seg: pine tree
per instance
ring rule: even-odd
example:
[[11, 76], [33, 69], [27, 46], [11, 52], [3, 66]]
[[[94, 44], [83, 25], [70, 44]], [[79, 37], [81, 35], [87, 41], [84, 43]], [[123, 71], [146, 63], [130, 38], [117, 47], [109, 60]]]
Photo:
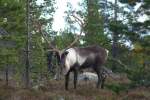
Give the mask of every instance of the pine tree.
[[87, 15], [85, 15], [85, 25], [84, 29], [85, 35], [85, 40], [86, 44], [91, 44], [89, 45], [96, 44], [103, 45], [103, 44], [106, 40], [106, 36], [104, 34], [103, 27], [104, 29], [103, 24], [103, 20], [101, 15], [99, 14], [101, 14], [99, 10], [100, 9], [99, 4], [99, 0], [85, 0], [87, 8], [86, 9]]
[[[15, 1], [5, 0], [1, 0], [0, 3], [0, 8], [1, 6], [0, 13], [0, 27], [1, 27], [6, 30], [9, 34], [9, 35], [0, 38], [0, 39], [6, 41], [12, 41], [12, 43], [11, 43], [12, 45], [14, 40], [16, 46], [12, 48], [5, 48], [5, 47], [0, 49], [1, 53], [0, 52], [1, 57], [0, 57], [2, 64], [1, 62], [0, 66], [6, 66], [6, 69], [10, 69], [10, 66], [13, 66], [13, 69], [21, 69], [20, 67], [21, 63], [20, 58], [20, 51], [22, 50], [21, 48], [25, 47], [25, 32], [26, 34], [25, 25], [25, 9], [24, 11], [25, 6], [25, 2], [23, 1]], [[9, 74], [8, 72], [7, 74]]]
[[[17, 67], [13, 68], [15, 69], [17, 73], [14, 75], [18, 82], [22, 83], [23, 82], [20, 76], [23, 76], [23, 80], [25, 80], [25, 76], [24, 78], [25, 72], [25, 62], [26, 56], [25, 52], [26, 46], [27, 37], [26, 16], [26, 0], [16, 0], [12, 1], [8, 0], [1, 0], [0, 3], [0, 27], [4, 28], [10, 35], [4, 37], [0, 37], [0, 40], [10, 40], [15, 42], [16, 43], [16, 47], [12, 49], [6, 48], [0, 48], [1, 53], [0, 54], [1, 55], [0, 59], [0, 66], [3, 66], [7, 64], [8, 59], [5, 59], [5, 54], [11, 54], [9, 58], [10, 59], [9, 63], [10, 65], [12, 64]], [[34, 0], [30, 1], [30, 9], [29, 14], [30, 18], [30, 22], [29, 24], [31, 36], [30, 45], [30, 62], [31, 64], [30, 69], [29, 67], [31, 73], [30, 74], [31, 82], [34, 80], [38, 79], [40, 73], [43, 73], [47, 71], [46, 59], [46, 52], [45, 48], [47, 48], [46, 44], [43, 41], [41, 33], [39, 33], [38, 29], [37, 29], [35, 21], [38, 21], [42, 23], [42, 25], [45, 25], [44, 29], [49, 33], [48, 35], [52, 33], [52, 28], [53, 16], [55, 9], [53, 5], [54, 5], [54, 1], [49, 0], [45, 0], [41, 5], [39, 5], [35, 2], [38, 0]], [[48, 17], [46, 16], [49, 15]]]

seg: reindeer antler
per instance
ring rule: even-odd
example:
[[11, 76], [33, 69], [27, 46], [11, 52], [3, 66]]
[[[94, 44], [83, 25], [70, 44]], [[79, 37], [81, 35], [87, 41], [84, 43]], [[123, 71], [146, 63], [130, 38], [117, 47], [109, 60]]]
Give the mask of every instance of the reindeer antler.
[[71, 14], [71, 16], [75, 18], [75, 19], [82, 28], [84, 25], [83, 21], [78, 17], [75, 15], [73, 14], [75, 13]]
[[40, 22], [38, 22], [37, 25], [39, 31], [42, 35], [42, 36], [47, 43], [50, 44], [50, 42], [46, 37], [42, 30], [42, 26]]
[[75, 39], [67, 48], [69, 48], [73, 46], [80, 38], [83, 32], [84, 23], [83, 22], [80, 18], [76, 16], [74, 12], [71, 14], [72, 18], [73, 16], [76, 22], [77, 20], [77, 22], [81, 28], [80, 31], [79, 35], [77, 35]]
[[46, 34], [49, 34], [42, 31], [42, 24], [38, 21], [34, 22], [37, 24], [34, 24], [38, 26], [37, 27], [38, 31], [42, 34], [42, 36], [44, 39], [48, 44], [50, 48], [48, 51], [54, 51], [59, 53], [61, 51], [53, 45], [52, 44], [48, 39], [46, 36]]
[[[42, 24], [38, 21], [32, 21], [34, 22], [34, 26], [35, 24], [38, 30], [42, 35], [42, 36], [44, 39], [48, 44], [50, 48], [48, 51], [54, 51], [59, 53], [60, 55], [60, 52], [64, 51], [64, 49], [63, 50], [59, 50], [58, 48], [53, 45], [52, 44], [48, 39], [46, 36], [47, 33], [42, 31]], [[80, 38], [83, 32], [84, 23], [83, 22], [80, 18], [76, 16], [74, 12], [69, 16], [72, 16], [79, 25], [81, 27], [79, 35], [76, 36], [75, 40], [71, 43], [70, 44], [70, 45], [65, 48], [66, 49], [72, 47]]]

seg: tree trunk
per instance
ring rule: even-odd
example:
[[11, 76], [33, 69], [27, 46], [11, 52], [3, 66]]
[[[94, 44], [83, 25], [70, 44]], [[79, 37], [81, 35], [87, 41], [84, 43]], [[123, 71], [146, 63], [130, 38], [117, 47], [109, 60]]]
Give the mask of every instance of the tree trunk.
[[7, 65], [5, 71], [5, 75], [6, 83], [7, 87], [9, 82], [8, 73], [8, 65]]
[[5, 77], [7, 87], [9, 83], [9, 78], [8, 73], [9, 75], [8, 69], [8, 65], [9, 61], [8, 63], [9, 57], [9, 55], [6, 55], [7, 59], [7, 62], [5, 70]]
[[26, 20], [27, 29], [27, 42], [26, 55], [26, 61], [25, 74], [25, 87], [28, 88], [29, 88], [30, 81], [29, 76], [30, 61], [29, 63], [30, 56], [29, 58], [30, 50], [30, 35], [29, 22], [30, 20], [29, 13], [30, 15], [29, 11], [30, 11], [29, 7], [30, 9], [29, 2], [30, 4], [29, 0], [27, 0], [27, 14], [26, 12], [27, 16], [27, 22]]
[[[112, 51], [112, 57], [115, 58], [117, 57], [117, 48], [118, 50], [117, 45], [117, 33], [118, 35], [117, 31], [114, 31], [113, 34], [113, 38]], [[117, 25], [117, 0], [115, 0], [114, 13], [114, 20]], [[114, 61], [112, 66], [113, 68], [114, 71], [116, 69], [116, 65]]]

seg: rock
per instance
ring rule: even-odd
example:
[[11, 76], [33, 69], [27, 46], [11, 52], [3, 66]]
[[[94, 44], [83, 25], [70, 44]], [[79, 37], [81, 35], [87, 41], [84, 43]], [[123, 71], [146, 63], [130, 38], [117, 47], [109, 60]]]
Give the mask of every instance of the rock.
[[97, 81], [98, 79], [97, 74], [90, 72], [85, 72], [81, 74], [80, 74], [78, 78], [78, 81], [88, 81], [86, 80], [91, 81]]

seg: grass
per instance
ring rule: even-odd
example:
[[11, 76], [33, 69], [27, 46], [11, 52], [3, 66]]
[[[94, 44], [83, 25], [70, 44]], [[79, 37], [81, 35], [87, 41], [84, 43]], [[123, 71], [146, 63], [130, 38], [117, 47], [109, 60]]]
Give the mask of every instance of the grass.
[[52, 80], [43, 86], [40, 86], [37, 90], [33, 89], [28, 89], [16, 88], [8, 86], [6, 86], [0, 82], [0, 100], [149, 100], [150, 96], [150, 88], [140, 87], [131, 89], [127, 88], [125, 84], [128, 82], [124, 82], [126, 83], [124, 84], [120, 82], [116, 83], [118, 82], [114, 81], [108, 82], [111, 80], [108, 80], [107, 79], [106, 84], [104, 89], [96, 89], [95, 85], [97, 84], [94, 82], [84, 82], [78, 83], [76, 91], [74, 88], [73, 90], [73, 84], [74, 83], [70, 82], [69, 90], [67, 92], [64, 88], [64, 81], [58, 81]]
[[140, 87], [138, 88], [132, 89], [127, 92], [126, 94], [122, 96], [123, 98], [123, 100], [149, 100], [150, 98], [150, 88]]

